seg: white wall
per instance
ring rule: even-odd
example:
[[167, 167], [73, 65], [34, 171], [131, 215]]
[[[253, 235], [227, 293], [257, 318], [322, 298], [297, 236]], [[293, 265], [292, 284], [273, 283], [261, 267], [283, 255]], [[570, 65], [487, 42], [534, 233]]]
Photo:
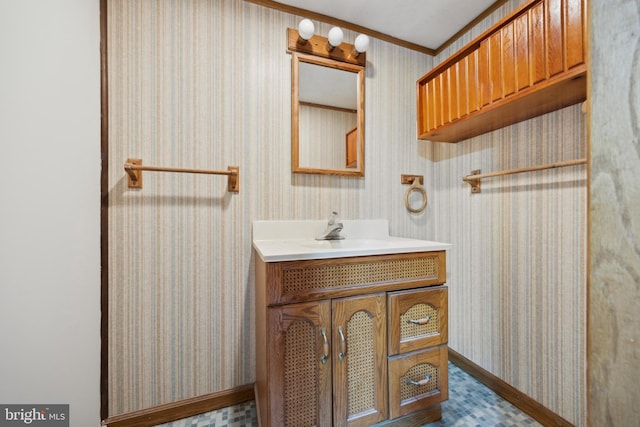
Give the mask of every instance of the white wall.
[[100, 321], [100, 235], [99, 228], [100, 186], [100, 101], [99, 0], [0, 0], [0, 343], [0, 403], [44, 404], [49, 403], [69, 403], [71, 427], [99, 426]]

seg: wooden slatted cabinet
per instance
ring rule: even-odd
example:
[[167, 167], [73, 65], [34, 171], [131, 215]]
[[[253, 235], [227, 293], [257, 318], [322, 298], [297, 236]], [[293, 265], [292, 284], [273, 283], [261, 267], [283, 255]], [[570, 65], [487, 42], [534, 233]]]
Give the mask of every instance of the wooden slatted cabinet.
[[417, 83], [417, 131], [419, 139], [447, 142], [456, 142], [586, 100], [586, 66], [585, 62], [586, 0], [531, 0], [422, 77]]

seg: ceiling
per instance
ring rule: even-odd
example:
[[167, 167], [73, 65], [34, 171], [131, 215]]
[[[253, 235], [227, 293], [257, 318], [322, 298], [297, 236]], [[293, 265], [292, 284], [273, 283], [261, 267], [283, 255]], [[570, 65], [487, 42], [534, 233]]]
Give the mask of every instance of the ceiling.
[[[377, 38], [381, 34], [409, 44], [422, 47], [435, 52], [476, 19], [505, 1], [491, 0], [277, 0], [277, 2], [269, 1], [256, 1], [266, 5], [279, 3], [288, 6], [289, 10], [313, 20], [327, 17], [353, 24], [371, 35]], [[335, 21], [328, 23], [339, 25]], [[311, 15], [304, 15], [306, 10]]]
[[356, 111], [358, 107], [358, 75], [355, 73], [308, 63], [300, 61], [299, 66], [299, 101], [326, 106], [332, 106]]

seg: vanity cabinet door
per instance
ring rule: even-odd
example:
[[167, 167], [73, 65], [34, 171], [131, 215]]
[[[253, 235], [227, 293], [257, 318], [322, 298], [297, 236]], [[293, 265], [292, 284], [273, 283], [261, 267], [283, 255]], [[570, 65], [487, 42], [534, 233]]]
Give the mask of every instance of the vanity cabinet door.
[[334, 426], [369, 426], [388, 418], [386, 336], [386, 293], [375, 294], [332, 300], [333, 353], [332, 351], [334, 394]]
[[306, 426], [332, 426], [332, 388], [330, 346], [331, 342], [331, 307], [330, 300], [317, 302], [294, 304], [269, 308], [269, 329], [272, 337], [269, 341], [269, 367], [268, 408], [259, 408], [267, 411], [269, 422], [261, 425], [301, 427]]

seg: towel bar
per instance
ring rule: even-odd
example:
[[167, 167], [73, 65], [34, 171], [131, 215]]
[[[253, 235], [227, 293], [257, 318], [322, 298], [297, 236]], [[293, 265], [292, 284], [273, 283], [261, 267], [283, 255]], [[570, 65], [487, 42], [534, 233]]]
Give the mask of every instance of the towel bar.
[[127, 173], [129, 177], [129, 188], [142, 188], [142, 171], [170, 172], [203, 174], [226, 175], [228, 176], [228, 186], [227, 190], [230, 192], [239, 192], [239, 166], [228, 166], [228, 171], [222, 171], [198, 169], [179, 168], [142, 165], [142, 160], [129, 158], [124, 165], [124, 169]]
[[517, 169], [513, 169], [496, 172], [481, 174], [479, 169], [472, 171], [470, 175], [463, 177], [463, 181], [471, 185], [471, 193], [480, 193], [480, 180], [482, 179], [500, 176], [522, 173], [569, 166], [573, 166], [587, 163], [587, 159], [581, 159], [564, 161], [548, 164]]

